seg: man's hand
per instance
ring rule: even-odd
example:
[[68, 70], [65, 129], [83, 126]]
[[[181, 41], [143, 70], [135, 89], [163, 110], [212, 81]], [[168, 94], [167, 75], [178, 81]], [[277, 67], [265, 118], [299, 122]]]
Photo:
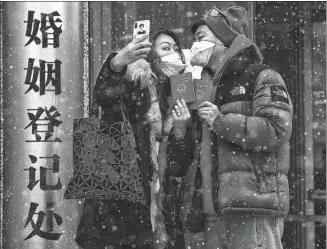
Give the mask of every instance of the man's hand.
[[113, 68], [119, 71], [123, 69], [126, 66], [142, 58], [146, 58], [151, 49], [152, 43], [145, 41], [145, 39], [149, 36], [147, 35], [143, 35], [138, 38], [134, 40], [130, 43], [113, 58], [112, 63]]
[[177, 100], [172, 111], [173, 119], [174, 135], [178, 138], [182, 138], [185, 136], [187, 124], [191, 116], [188, 108], [184, 99], [180, 99], [182, 100]]
[[199, 115], [201, 119], [205, 120], [209, 125], [211, 127], [212, 127], [215, 120], [219, 113], [219, 111], [218, 107], [210, 102], [206, 101], [199, 105], [198, 115]]

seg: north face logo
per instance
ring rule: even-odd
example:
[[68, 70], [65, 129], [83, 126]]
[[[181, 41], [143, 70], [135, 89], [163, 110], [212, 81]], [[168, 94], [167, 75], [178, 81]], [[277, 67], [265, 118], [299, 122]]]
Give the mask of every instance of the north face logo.
[[289, 104], [289, 99], [286, 91], [283, 86], [278, 86], [272, 85], [274, 86], [270, 86], [271, 96], [272, 101], [281, 101], [286, 103]]
[[239, 87], [234, 87], [231, 91], [230, 93], [232, 96], [245, 94], [246, 92], [245, 88], [242, 86], [237, 86]]

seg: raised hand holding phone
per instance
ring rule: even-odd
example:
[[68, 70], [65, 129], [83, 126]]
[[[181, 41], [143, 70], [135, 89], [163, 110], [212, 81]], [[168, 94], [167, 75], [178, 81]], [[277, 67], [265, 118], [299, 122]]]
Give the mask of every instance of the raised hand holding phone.
[[122, 70], [124, 67], [142, 58], [146, 58], [148, 53], [150, 52], [152, 43], [151, 43], [147, 41], [148, 37], [148, 35], [142, 35], [138, 37], [140, 38], [135, 39], [131, 42], [113, 58], [112, 63], [113, 68], [117, 70], [118, 71]]

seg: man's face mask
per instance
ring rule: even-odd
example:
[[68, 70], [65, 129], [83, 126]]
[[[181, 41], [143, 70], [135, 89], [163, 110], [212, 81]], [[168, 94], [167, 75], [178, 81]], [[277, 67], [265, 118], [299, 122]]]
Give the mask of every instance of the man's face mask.
[[198, 42], [194, 42], [191, 48], [191, 65], [195, 65], [203, 67], [206, 67], [209, 61], [213, 51], [214, 47], [217, 46], [224, 48], [223, 50], [226, 51], [224, 50], [228, 49], [223, 46], [222, 45], [207, 41], [200, 41]]
[[179, 53], [172, 53], [174, 54], [167, 55], [161, 58], [161, 61], [160, 66], [162, 71], [169, 77], [173, 75], [179, 74], [184, 70], [186, 66], [182, 61], [181, 57]]
[[190, 53], [191, 65], [195, 65], [199, 66], [204, 67], [207, 65], [212, 53], [212, 51], [215, 45], [215, 43], [207, 41], [201, 41], [197, 42], [194, 42], [191, 48]]

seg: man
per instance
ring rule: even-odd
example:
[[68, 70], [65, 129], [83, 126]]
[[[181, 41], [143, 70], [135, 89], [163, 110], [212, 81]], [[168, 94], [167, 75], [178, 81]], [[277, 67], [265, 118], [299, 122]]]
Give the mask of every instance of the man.
[[[244, 35], [247, 30], [247, 14], [245, 9], [240, 7], [231, 7], [224, 11], [214, 8], [207, 13], [205, 17], [195, 23], [192, 28], [195, 40], [191, 50], [191, 64], [204, 67], [201, 78], [213, 80], [212, 101], [205, 102], [200, 105], [198, 114], [202, 121], [202, 131], [201, 152], [199, 158], [192, 158], [198, 161], [201, 169], [203, 186], [203, 208], [207, 218], [205, 224], [205, 239], [207, 248], [248, 249], [260, 248], [271, 249], [282, 249], [281, 239], [283, 231], [283, 217], [287, 214], [289, 207], [289, 192], [287, 174], [289, 167], [289, 143], [292, 127], [292, 104], [283, 79], [276, 71], [262, 64], [262, 56], [257, 46]], [[213, 208], [219, 218], [218, 222], [214, 219]], [[206, 146], [203, 142], [204, 137], [207, 141]], [[212, 156], [213, 160], [205, 160]], [[208, 137], [212, 139], [208, 144]], [[211, 190], [211, 196], [207, 192]]]

